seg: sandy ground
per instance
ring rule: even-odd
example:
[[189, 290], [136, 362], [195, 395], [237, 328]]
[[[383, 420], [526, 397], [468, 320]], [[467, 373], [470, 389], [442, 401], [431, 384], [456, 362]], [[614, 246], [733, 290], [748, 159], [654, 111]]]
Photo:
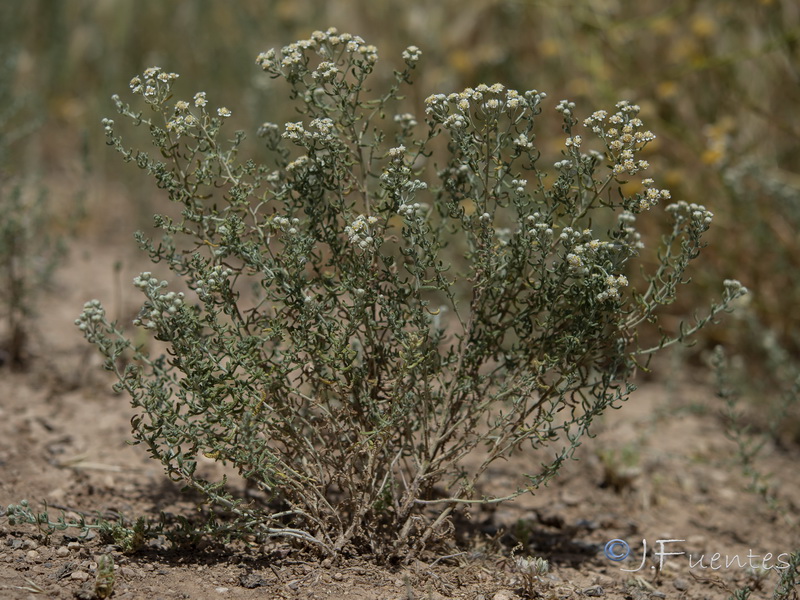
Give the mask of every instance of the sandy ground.
[[[749, 566], [781, 567], [781, 556], [800, 547], [798, 449], [765, 445], [757, 466], [770, 476], [774, 505], [746, 489], [748, 481], [736, 459], [735, 445], [725, 437], [720, 403], [700, 372], [666, 371], [642, 386], [622, 409], [608, 414], [599, 425], [597, 438], [587, 441], [554, 485], [490, 511], [475, 512], [459, 527], [460, 545], [449, 555], [432, 556], [404, 567], [384, 567], [359, 559], [317, 563], [287, 546], [238, 544], [180, 552], [155, 543], [129, 557], [98, 539], [78, 540], [75, 531], [58, 532], [47, 538], [30, 526], [11, 525], [0, 516], [0, 598], [51, 598], [92, 597], [99, 555], [111, 555], [115, 563], [115, 598], [332, 598], [396, 600], [455, 598], [493, 600], [522, 598], [522, 584], [513, 559], [513, 548], [520, 543], [524, 554], [548, 558], [552, 571], [536, 588], [542, 598], [675, 599], [722, 600], [743, 584], [755, 588], [751, 598], [770, 598], [779, 572], [776, 567], [759, 573]], [[136, 272], [127, 257], [115, 275], [116, 252], [91, 253], [77, 248], [68, 267], [59, 273], [57, 289], [43, 304], [33, 349], [38, 356], [27, 373], [0, 372], [0, 507], [26, 498], [36, 510], [46, 503], [74, 511], [156, 516], [160, 511], [189, 515], [197, 508], [138, 447], [128, 445], [131, 411], [125, 397], [113, 395], [97, 354], [82, 339], [72, 323], [85, 300], [99, 296], [112, 314], [131, 315], [140, 299], [128, 283]], [[494, 491], [508, 486], [512, 475], [536, 459], [519, 456], [494, 472], [486, 485]], [[605, 544], [614, 538], [626, 541], [632, 556], [624, 562], [613, 562], [604, 555]], [[666, 552], [660, 569], [653, 550]], [[648, 558], [641, 566], [643, 543], [647, 544]]]

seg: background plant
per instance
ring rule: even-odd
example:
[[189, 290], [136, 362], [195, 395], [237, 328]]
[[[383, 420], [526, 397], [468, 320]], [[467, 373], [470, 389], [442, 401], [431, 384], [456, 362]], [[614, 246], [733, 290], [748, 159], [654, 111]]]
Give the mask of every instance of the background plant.
[[[712, 305], [709, 315], [650, 346], [637, 344], [637, 332], [675, 298], [690, 262], [698, 256], [713, 215], [703, 206], [680, 201], [665, 207], [673, 222], [657, 251], [658, 266], [631, 286], [625, 274], [644, 248], [635, 221], [671, 195], [643, 173], [650, 165], [638, 155], [655, 138], [638, 116], [641, 107], [626, 101], [578, 120], [574, 102], [558, 102], [565, 144], [553, 168], [534, 142], [545, 94], [485, 85], [426, 98], [424, 126], [410, 113], [389, 114], [421, 55], [414, 45], [401, 54], [406, 65], [385, 94], [374, 96], [367, 85], [378, 51], [361, 38], [332, 29], [257, 57], [267, 74], [285, 80], [302, 119], [282, 126], [265, 122], [258, 131], [272, 157], [266, 163], [237, 157], [245, 134], [222, 134], [231, 109], [212, 106], [205, 91], [176, 101], [177, 75], [153, 66], [129, 82], [146, 107], [143, 113], [115, 97], [119, 114], [149, 131], [159, 156], [126, 148], [111, 119], [103, 120], [109, 144], [150, 174], [180, 208], [180, 217], [155, 216], [161, 239], [138, 235], [140, 246], [177, 276], [177, 287], [145, 271], [134, 282], [147, 298], [135, 323], [166, 344], [167, 354], [156, 356], [133, 345], [96, 300], [87, 303], [77, 325], [104, 355], [134, 404], [133, 434], [174, 480], [183, 482], [232, 515], [232, 534], [291, 537], [327, 554], [368, 551], [381, 558], [411, 557], [446, 532], [449, 515], [465, 505], [500, 501], [530, 491], [552, 478], [588, 432], [594, 417], [628, 397], [631, 372], [655, 352], [696, 332], [746, 291], [737, 281], [726, 281], [722, 303]], [[482, 478], [495, 462], [516, 452], [560, 444], [556, 456], [502, 499], [481, 490]], [[231, 465], [264, 495], [263, 505], [243, 502], [221, 481], [204, 478], [197, 467], [200, 455]], [[622, 194], [619, 186], [634, 177], [642, 183], [637, 193]], [[464, 253], [464, 262], [450, 265], [446, 250]], [[132, 353], [132, 362], [122, 368], [120, 359]]]
[[19, 369], [25, 366], [29, 357], [29, 340], [36, 303], [42, 288], [49, 283], [63, 248], [58, 238], [51, 234], [52, 227], [46, 192], [28, 179], [15, 173], [11, 167], [10, 155], [20, 140], [30, 136], [38, 124], [31, 107], [31, 96], [21, 94], [15, 89], [14, 74], [17, 62], [17, 55], [0, 47], [0, 151], [0, 267], [0, 316], [3, 320], [0, 339], [0, 363]]
[[[775, 397], [767, 406], [770, 411], [766, 418], [755, 420], [742, 407], [740, 402], [743, 391], [749, 389], [734, 377], [731, 367], [722, 347], [717, 347], [712, 357], [712, 364], [716, 377], [717, 396], [725, 402], [722, 415], [725, 420], [727, 437], [736, 445], [736, 458], [749, 482], [748, 490], [762, 497], [786, 527], [792, 528], [796, 526], [791, 517], [792, 509], [790, 504], [776, 493], [774, 474], [764, 472], [757, 463], [767, 443], [780, 443], [779, 427], [797, 407], [800, 396], [800, 375], [795, 364], [777, 352], [780, 348], [767, 346], [767, 350], [772, 349], [772, 379], [783, 384], [771, 390]], [[797, 586], [800, 581], [800, 552], [796, 551], [789, 555], [788, 566], [781, 570], [772, 596], [774, 600], [786, 600], [797, 597]], [[748, 598], [751, 592], [751, 586], [745, 586], [735, 591], [731, 598]], [[753, 421], [763, 426], [763, 420], [769, 426], [762, 430], [752, 426]], [[757, 577], [753, 587], [758, 588], [762, 583]]]

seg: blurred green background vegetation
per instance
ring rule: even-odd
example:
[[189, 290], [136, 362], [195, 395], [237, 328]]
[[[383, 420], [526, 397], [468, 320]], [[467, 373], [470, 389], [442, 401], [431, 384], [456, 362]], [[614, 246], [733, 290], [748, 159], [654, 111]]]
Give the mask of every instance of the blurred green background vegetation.
[[[800, 4], [793, 0], [417, 0], [32, 0], [0, 2], [0, 51], [12, 67], [10, 97], [23, 99], [18, 111], [4, 111], [4, 132], [39, 118], [38, 128], [11, 143], [4, 169], [47, 185], [57, 212], [66, 220], [70, 203], [81, 197], [87, 216], [78, 235], [99, 241], [130, 240], [131, 223], [147, 228], [159, 195], [148, 180], [106, 148], [100, 118], [115, 117], [111, 94], [126, 96], [130, 78], [152, 64], [182, 74], [177, 87], [185, 97], [205, 89], [214, 105], [232, 108], [234, 127], [253, 135], [261, 122], [292, 120], [294, 113], [281, 92], [254, 63], [256, 55], [331, 26], [360, 36], [379, 47], [379, 76], [390, 77], [406, 45], [418, 45], [424, 53], [409, 100], [421, 117], [423, 99], [431, 93], [456, 91], [481, 82], [501, 82], [512, 88], [547, 91], [552, 108], [561, 97], [576, 101], [581, 116], [625, 98], [641, 104], [644, 123], [660, 137], [647, 151], [657, 183], [672, 190], [674, 199], [705, 204], [716, 216], [708, 250], [691, 271], [697, 286], [686, 288], [672, 311], [682, 317], [721, 294], [721, 279], [738, 278], [753, 292], [743, 309], [707, 334], [699, 348], [725, 343], [729, 353], [747, 356], [753, 378], [769, 376], [776, 360], [792, 360], [800, 348], [800, 185]], [[563, 140], [555, 114], [547, 118], [556, 136], [539, 135], [545, 151], [556, 154]]]

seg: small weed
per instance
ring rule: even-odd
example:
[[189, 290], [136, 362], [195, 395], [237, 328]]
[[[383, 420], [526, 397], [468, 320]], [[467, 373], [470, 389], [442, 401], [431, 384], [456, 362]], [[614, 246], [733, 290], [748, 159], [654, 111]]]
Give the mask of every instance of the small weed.
[[550, 566], [547, 560], [539, 558], [517, 556], [513, 558], [515, 571], [519, 574], [522, 584], [522, 593], [525, 598], [537, 598], [543, 595], [542, 590], [548, 585], [544, 578], [550, 570]]
[[611, 487], [617, 494], [631, 488], [635, 480], [641, 473], [640, 462], [641, 458], [638, 447], [628, 444], [619, 449], [605, 449], [598, 452], [604, 475], [602, 485], [606, 487]]
[[97, 571], [94, 589], [94, 594], [96, 598], [102, 599], [109, 598], [113, 594], [115, 581], [114, 561], [112, 555], [101, 555], [97, 561]]

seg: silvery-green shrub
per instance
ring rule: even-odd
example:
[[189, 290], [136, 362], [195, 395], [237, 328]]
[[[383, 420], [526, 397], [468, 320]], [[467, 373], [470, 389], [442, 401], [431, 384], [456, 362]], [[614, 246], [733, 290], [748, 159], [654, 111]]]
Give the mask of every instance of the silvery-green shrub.
[[[680, 201], [665, 207], [671, 226], [661, 242], [656, 269], [640, 276], [643, 242], [635, 223], [661, 208], [671, 195], [643, 174], [649, 166], [639, 153], [654, 137], [639, 117], [639, 106], [625, 101], [580, 120], [573, 102], [556, 104], [564, 132], [563, 149], [555, 165], [543, 156], [536, 138], [547, 95], [534, 90], [521, 93], [496, 83], [428, 97], [420, 115], [391, 113], [421, 56], [418, 48], [408, 47], [393, 85], [381, 95], [368, 86], [378, 51], [357, 36], [329, 31], [258, 56], [257, 63], [272, 77], [286, 81], [299, 115], [294, 123], [262, 125], [258, 133], [271, 157], [263, 162], [238, 156], [244, 133], [227, 131], [236, 110], [213, 106], [213, 94], [200, 91], [183, 99], [173, 97], [178, 75], [155, 67], [132, 79], [130, 88], [142, 110], [114, 97], [125, 121], [149, 129], [156, 152], [126, 148], [113, 120], [103, 120], [109, 145], [150, 174], [180, 211], [180, 216], [156, 215], [160, 240], [137, 234], [141, 247], [173, 273], [170, 282], [144, 272], [133, 282], [145, 297], [136, 325], [167, 346], [160, 356], [135, 346], [95, 300], [87, 303], [77, 324], [104, 355], [136, 409], [132, 433], [174, 480], [186, 484], [230, 517], [217, 525], [228, 535], [290, 538], [329, 555], [364, 551], [383, 558], [410, 557], [446, 534], [453, 511], [473, 503], [494, 503], [532, 490], [552, 478], [589, 432], [593, 419], [629, 396], [633, 370], [655, 351], [691, 335], [746, 291], [735, 281], [726, 281], [723, 299], [704, 317], [651, 347], [641, 347], [636, 337], [643, 325], [658, 323], [658, 308], [673, 301], [690, 261], [698, 256], [713, 215], [703, 206]], [[486, 482], [487, 471], [514, 453], [551, 448], [546, 464], [531, 460], [515, 491], [498, 496]], [[209, 480], [198, 474], [200, 456], [228, 464], [260, 491], [259, 500], [238, 495], [225, 479]], [[622, 195], [620, 181], [640, 181], [640, 192]]]

